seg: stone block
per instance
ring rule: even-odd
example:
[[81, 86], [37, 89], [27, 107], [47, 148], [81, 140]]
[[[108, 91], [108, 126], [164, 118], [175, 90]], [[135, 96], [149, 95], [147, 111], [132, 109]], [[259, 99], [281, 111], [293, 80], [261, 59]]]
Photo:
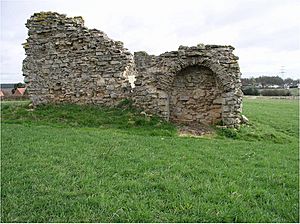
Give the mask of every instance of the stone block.
[[221, 98], [216, 98], [218, 99], [213, 100], [213, 104], [223, 104], [224, 102], [225, 101]]
[[111, 66], [112, 65], [121, 64], [121, 62], [119, 61], [110, 61]]
[[115, 86], [113, 85], [110, 85], [106, 86], [106, 89], [110, 91], [114, 90], [115, 88]]
[[180, 96], [179, 99], [181, 101], [187, 101], [191, 98], [188, 96]]
[[167, 99], [168, 98], [168, 94], [162, 91], [159, 91], [158, 93], [158, 97], [161, 99]]

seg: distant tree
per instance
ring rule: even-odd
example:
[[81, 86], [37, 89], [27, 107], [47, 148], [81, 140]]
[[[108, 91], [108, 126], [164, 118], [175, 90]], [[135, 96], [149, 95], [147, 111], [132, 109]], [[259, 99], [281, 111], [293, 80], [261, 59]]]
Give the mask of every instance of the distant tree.
[[241, 78], [242, 87], [243, 86], [249, 85], [248, 84], [248, 78]]
[[274, 77], [271, 77], [270, 83], [273, 85], [283, 85], [284, 83], [283, 79], [281, 77], [277, 76], [272, 76]]
[[261, 94], [259, 93], [258, 89], [253, 86], [250, 87], [246, 87], [242, 89], [242, 90], [245, 96], [246, 95], [255, 95], [256, 96]]
[[241, 78], [242, 86], [247, 86], [251, 85], [251, 80], [248, 78]]
[[251, 77], [250, 80], [250, 82], [252, 86], [256, 86], [257, 84], [257, 82], [255, 78], [253, 77]]
[[296, 79], [298, 80], [293, 80], [293, 81], [292, 85], [295, 86], [296, 86], [300, 83], [300, 79]]
[[284, 78], [284, 84], [288, 85], [292, 85], [294, 80], [290, 78], [286, 78], [285, 80]]
[[261, 84], [263, 88], [270, 85], [277, 85], [282, 86], [284, 83], [283, 79], [281, 77], [277, 76], [261, 76], [257, 78], [256, 77], [256, 82]]
[[245, 87], [249, 86], [248, 87], [252, 86], [253, 87], [257, 87], [257, 85], [261, 85], [263, 89], [264, 88], [268, 86], [275, 85], [282, 86], [286, 85], [291, 86], [297, 86], [299, 83], [299, 79], [295, 80], [294, 80], [291, 78], [287, 78], [283, 80], [281, 77], [277, 76], [260, 76], [256, 78], [253, 77], [249, 78], [241, 78], [242, 86]]

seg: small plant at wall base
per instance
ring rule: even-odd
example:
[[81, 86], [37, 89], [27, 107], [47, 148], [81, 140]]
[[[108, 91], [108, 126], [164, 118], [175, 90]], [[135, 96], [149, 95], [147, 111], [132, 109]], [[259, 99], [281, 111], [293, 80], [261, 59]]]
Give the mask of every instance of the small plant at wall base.
[[130, 110], [134, 110], [133, 103], [134, 102], [130, 99], [125, 99], [121, 101], [120, 101], [117, 106], [117, 108], [125, 109]]

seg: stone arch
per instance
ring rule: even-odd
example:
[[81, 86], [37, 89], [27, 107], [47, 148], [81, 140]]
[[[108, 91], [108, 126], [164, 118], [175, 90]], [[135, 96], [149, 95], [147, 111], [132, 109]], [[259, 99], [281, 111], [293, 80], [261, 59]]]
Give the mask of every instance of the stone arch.
[[173, 81], [169, 95], [169, 118], [171, 122], [188, 124], [196, 122], [208, 125], [215, 124], [221, 120], [222, 110], [221, 100], [222, 96], [222, 90], [218, 85], [215, 73], [208, 67], [196, 64], [185, 67], [177, 72], [173, 77]]
[[[156, 73], [157, 74], [158, 99], [159, 99], [157, 107], [160, 108], [160, 113], [165, 119], [180, 123], [198, 122], [210, 125], [218, 123], [220, 121], [229, 126], [240, 122], [235, 119], [239, 119], [237, 114], [240, 112], [239, 106], [240, 92], [235, 80], [234, 74], [230, 74], [230, 71], [222, 64], [215, 60], [210, 60], [198, 57], [191, 59], [178, 59], [168, 63], [163, 69]], [[187, 101], [176, 106], [176, 99], [174, 99], [174, 91], [176, 92], [176, 88], [174, 89], [174, 84], [179, 74], [193, 67], [204, 68], [210, 71], [210, 76], [211, 80], [204, 79], [202, 83], [206, 84], [204, 88], [200, 88], [195, 85], [193, 90], [188, 94], [193, 95], [187, 99], [187, 96], [181, 92], [182, 101]], [[187, 109], [183, 110], [183, 105], [187, 106]], [[193, 99], [194, 94], [198, 99]], [[177, 102], [180, 97], [177, 94]], [[204, 93], [200, 93], [204, 89]], [[199, 99], [196, 95], [200, 95]]]
[[230, 91], [232, 86], [226, 84], [230, 83], [234, 82], [233, 81], [231, 77], [227, 75], [222, 75], [227, 72], [226, 71], [226, 67], [225, 69], [218, 61], [205, 59], [203, 58], [193, 58], [195, 59], [185, 60], [178, 60], [177, 63], [170, 68], [168, 69], [172, 71], [172, 79], [174, 79], [175, 75], [182, 70], [188, 67], [193, 66], [201, 66], [209, 68], [214, 74], [219, 87], [223, 89], [223, 91], [228, 92]]

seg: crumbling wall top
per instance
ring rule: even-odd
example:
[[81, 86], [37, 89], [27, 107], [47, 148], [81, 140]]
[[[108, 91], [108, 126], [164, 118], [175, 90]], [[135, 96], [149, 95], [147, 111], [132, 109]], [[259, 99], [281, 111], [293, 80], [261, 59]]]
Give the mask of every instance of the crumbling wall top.
[[53, 12], [36, 13], [27, 21], [28, 35], [27, 42], [23, 45], [27, 56], [24, 60], [23, 65], [23, 75], [27, 78], [29, 94], [36, 105], [41, 103], [54, 102], [93, 103], [108, 105], [115, 105], [130, 94], [130, 84], [127, 77], [130, 70], [133, 66], [133, 55], [124, 47], [122, 41], [115, 41], [109, 38], [104, 32], [93, 29], [89, 29], [84, 26], [84, 20], [80, 17], [71, 17]]

